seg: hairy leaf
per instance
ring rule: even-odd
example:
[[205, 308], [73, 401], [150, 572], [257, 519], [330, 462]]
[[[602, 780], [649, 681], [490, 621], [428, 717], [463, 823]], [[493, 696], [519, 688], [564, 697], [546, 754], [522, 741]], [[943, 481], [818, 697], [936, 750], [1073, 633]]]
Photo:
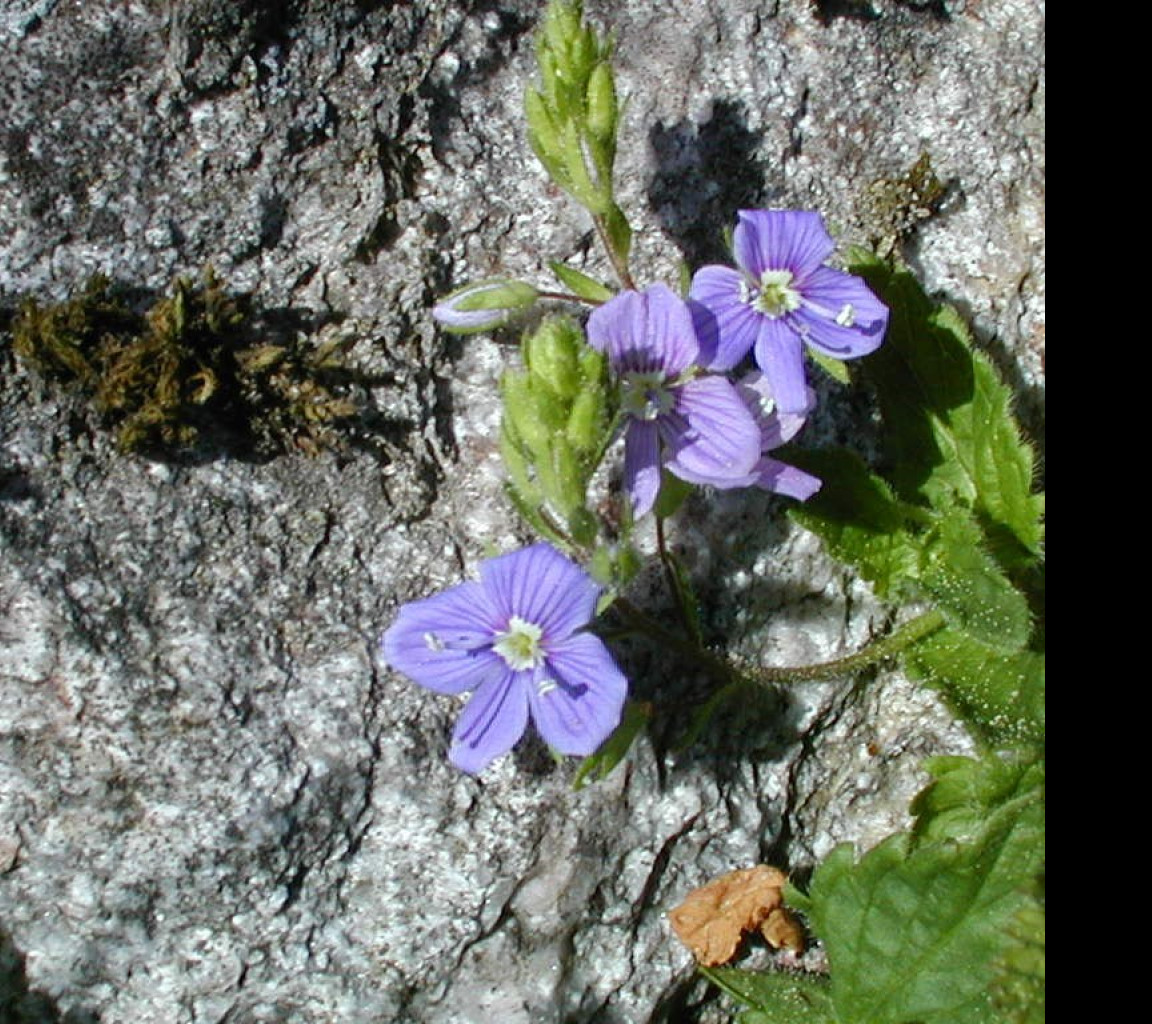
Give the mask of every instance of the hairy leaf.
[[858, 860], [850, 844], [836, 848], [814, 875], [811, 888], [813, 926], [826, 945], [831, 969], [833, 1001], [838, 1019], [856, 1024], [994, 1024], [999, 1018], [988, 994], [995, 960], [1005, 946], [1005, 927], [1025, 901], [1024, 888], [1042, 866], [1044, 850], [1043, 790], [1037, 786], [989, 814], [978, 834], [966, 843], [953, 840], [919, 842], [911, 835], [892, 836]]
[[921, 580], [925, 589], [952, 624], [983, 643], [1010, 651], [1016, 651], [1026, 646], [1031, 632], [1031, 618], [1026, 598], [1009, 581], [993, 558], [984, 550], [984, 535], [970, 514], [961, 509], [954, 509], [943, 514], [937, 519], [926, 547], [926, 563], [921, 573]]
[[916, 818], [914, 834], [918, 843], [944, 840], [973, 841], [978, 838], [992, 814], [1002, 812], [1020, 802], [1029, 804], [1044, 796], [1045, 766], [1038, 753], [1021, 751], [1008, 755], [989, 754], [980, 759], [958, 756], [947, 756], [928, 759], [924, 766], [933, 777], [933, 782], [918, 794], [910, 807]]
[[790, 507], [788, 512], [795, 520], [821, 537], [832, 555], [855, 566], [864, 578], [871, 582], [880, 596], [902, 594], [919, 573], [921, 542], [907, 529], [905, 512], [884, 480], [869, 471], [858, 455], [843, 449], [822, 451], [799, 451], [788, 455], [794, 464], [820, 477], [825, 482], [820, 491], [803, 504]]
[[826, 978], [779, 973], [749, 971], [736, 968], [714, 968], [700, 967], [700, 973], [723, 991], [749, 1009], [738, 1018], [740, 1024], [835, 1024], [837, 1019], [833, 1010], [829, 983]]
[[933, 303], [907, 269], [897, 269], [860, 249], [852, 253], [849, 270], [863, 276], [892, 310], [885, 344], [862, 364], [878, 390], [896, 492], [907, 501], [925, 500], [943, 510], [959, 499], [977, 512], [1004, 561], [1024, 560], [1041, 552], [1043, 497], [1033, 493], [1034, 451], [1024, 442], [1012, 413], [1012, 393], [1000, 380], [988, 358], [971, 347], [966, 325], [953, 309]]
[[953, 709], [980, 738], [989, 743], [1016, 745], [1043, 742], [1045, 728], [1045, 656], [1040, 651], [1028, 649], [1010, 652], [988, 646], [955, 629], [944, 629], [926, 638], [906, 652], [905, 663], [912, 675], [941, 692]]
[[990, 990], [992, 1001], [1005, 1024], [1045, 1024], [1045, 984], [1046, 970], [1045, 907], [1042, 892], [1019, 910], [1007, 927], [1007, 944], [993, 965], [993, 978]]

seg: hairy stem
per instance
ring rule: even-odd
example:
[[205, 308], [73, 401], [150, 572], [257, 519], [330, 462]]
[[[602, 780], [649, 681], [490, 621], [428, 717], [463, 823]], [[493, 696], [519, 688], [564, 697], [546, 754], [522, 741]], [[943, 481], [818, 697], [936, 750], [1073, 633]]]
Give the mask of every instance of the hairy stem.
[[893, 632], [851, 655], [812, 665], [800, 666], [737, 666], [694, 643], [687, 634], [673, 632], [626, 600], [618, 599], [613, 606], [631, 626], [689, 658], [703, 670], [726, 686], [753, 683], [767, 686], [824, 680], [850, 675], [889, 659], [943, 626], [945, 617], [937, 610], [926, 612], [907, 622]]

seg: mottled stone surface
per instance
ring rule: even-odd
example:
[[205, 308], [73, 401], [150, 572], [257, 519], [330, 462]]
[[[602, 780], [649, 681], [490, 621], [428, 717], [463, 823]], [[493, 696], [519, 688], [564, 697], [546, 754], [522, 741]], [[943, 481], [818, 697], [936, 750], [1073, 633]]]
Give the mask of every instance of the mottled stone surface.
[[[368, 0], [4, 0], [0, 19], [0, 305], [25, 292], [60, 299], [95, 269], [146, 291], [209, 263], [268, 307], [341, 322], [358, 339], [348, 358], [365, 374], [364, 416], [343, 453], [255, 462], [227, 453], [179, 464], [122, 456], [80, 403], [29, 376], [0, 339], [0, 999], [18, 1000], [26, 1019], [117, 1022], [624, 1022], [705, 1019], [687, 953], [672, 940], [663, 916], [693, 884], [768, 856], [803, 869], [843, 838], [869, 844], [903, 823], [923, 755], [966, 745], [932, 697], [887, 674], [864, 686], [812, 686], [790, 701], [719, 723], [697, 748], [675, 754], [673, 702], [705, 686], [639, 644], [620, 651], [640, 695], [665, 708], [655, 731], [608, 781], [582, 790], [532, 742], [477, 781], [458, 775], [442, 758], [456, 707], [393, 676], [375, 660], [375, 639], [400, 603], [463, 578], [487, 552], [526, 540], [500, 493], [497, 380], [510, 349], [486, 338], [448, 341], [432, 330], [426, 308], [448, 286], [501, 269], [542, 281], [546, 260], [561, 257], [607, 277], [584, 215], [551, 186], [525, 145], [519, 111], [540, 4], [527, 0], [391, 3]], [[906, 252], [927, 286], [960, 305], [1026, 399], [1023, 412], [1038, 430], [1043, 368], [1043, 13], [1031, 0], [587, 2], [592, 15], [619, 33], [619, 82], [629, 97], [620, 164], [622, 200], [637, 231], [635, 272], [644, 281], [675, 276], [677, 262], [722, 258], [721, 233], [739, 206], [818, 206], [846, 240], [868, 240], [859, 198], [870, 180], [901, 175], [924, 150], [951, 189], [943, 213], [923, 223]], [[854, 649], [890, 624], [865, 587], [835, 565], [762, 494], [694, 498], [673, 537], [709, 600], [709, 629], [745, 657], [796, 664]], [[809, 441], [851, 440], [866, 424], [867, 406], [826, 384]]]

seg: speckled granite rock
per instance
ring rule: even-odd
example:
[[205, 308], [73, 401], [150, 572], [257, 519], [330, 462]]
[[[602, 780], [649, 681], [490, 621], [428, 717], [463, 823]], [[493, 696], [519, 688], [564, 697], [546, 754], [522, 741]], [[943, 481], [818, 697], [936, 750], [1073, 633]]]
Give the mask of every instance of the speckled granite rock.
[[[540, 4], [525, 0], [392, 3], [369, 0], [5, 0], [0, 14], [0, 305], [23, 292], [59, 299], [95, 269], [146, 291], [209, 262], [265, 305], [341, 321], [358, 339], [348, 358], [371, 380], [362, 397], [374, 418], [345, 453], [255, 462], [224, 453], [186, 465], [121, 456], [74, 401], [30, 378], [0, 339], [0, 926], [6, 934], [1, 992], [30, 1019], [117, 1022], [622, 1022], [709, 1019], [686, 952], [671, 940], [663, 915], [695, 883], [769, 855], [803, 868], [842, 838], [869, 843], [902, 824], [922, 755], [965, 745], [934, 699], [890, 675], [858, 688], [817, 686], [740, 724], [723, 723], [695, 750], [673, 755], [660, 729], [606, 783], [572, 792], [570, 772], [529, 743], [477, 781], [458, 776], [442, 757], [456, 709], [383, 669], [374, 642], [399, 603], [461, 579], [486, 552], [524, 540], [500, 493], [496, 380], [509, 350], [489, 339], [444, 340], [426, 317], [430, 298], [456, 283], [501, 269], [539, 280], [547, 258], [568, 258], [606, 276], [581, 213], [550, 187], [523, 140], [519, 110]], [[588, 2], [589, 12], [618, 31], [620, 84], [630, 96], [621, 164], [623, 202], [638, 232], [636, 269], [642, 280], [673, 277], [677, 261], [719, 258], [720, 233], [741, 205], [817, 206], [848, 240], [868, 237], [859, 199], [870, 180], [898, 176], [925, 150], [951, 190], [944, 213], [922, 224], [907, 253], [927, 285], [962, 306], [1022, 392], [1033, 429], [1040, 425], [1043, 337], [1043, 13], [1033, 2]], [[786, 664], [854, 649], [888, 624], [864, 587], [835, 566], [761, 494], [694, 498], [675, 538], [709, 594], [713, 629], [743, 655]], [[701, 685], [641, 647], [621, 651], [642, 697], [682, 694]], [[868, 411], [827, 390], [811, 441], [850, 437]]]

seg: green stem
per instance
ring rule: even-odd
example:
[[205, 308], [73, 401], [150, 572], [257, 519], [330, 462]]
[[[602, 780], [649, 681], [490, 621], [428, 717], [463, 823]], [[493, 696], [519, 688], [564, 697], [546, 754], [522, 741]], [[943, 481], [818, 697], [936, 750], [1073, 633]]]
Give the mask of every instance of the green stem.
[[574, 294], [561, 292], [547, 291], [542, 290], [538, 292], [538, 298], [551, 300], [581, 303], [595, 307], [604, 304], [601, 300], [588, 299]]
[[655, 519], [656, 538], [659, 556], [664, 570], [667, 585], [674, 599], [679, 619], [689, 636], [695, 636], [695, 631], [692, 622], [678, 578], [667, 548], [664, 526], [664, 517], [656, 514]]
[[628, 622], [660, 643], [688, 657], [707, 673], [725, 685], [753, 683], [766, 686], [824, 680], [854, 674], [894, 656], [944, 625], [944, 616], [937, 609], [926, 612], [909, 621], [887, 636], [875, 641], [856, 653], [830, 661], [807, 666], [737, 666], [700, 647], [684, 635], [669, 630], [625, 599], [619, 599], [612, 605]]
[[637, 287], [626, 262], [620, 259], [611, 242], [603, 217], [599, 215], [594, 215], [593, 219], [596, 230], [616, 274], [622, 285], [626, 290], [637, 291]]

